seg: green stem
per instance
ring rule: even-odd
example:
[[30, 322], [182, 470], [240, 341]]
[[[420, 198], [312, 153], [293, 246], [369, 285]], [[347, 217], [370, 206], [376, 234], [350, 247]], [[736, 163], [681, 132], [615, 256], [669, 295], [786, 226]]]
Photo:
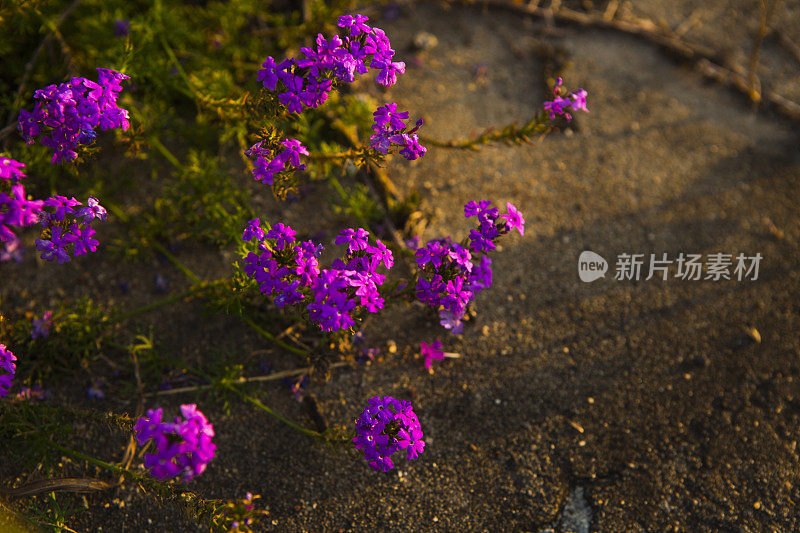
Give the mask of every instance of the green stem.
[[462, 139], [445, 141], [433, 138], [420, 136], [420, 141], [424, 144], [443, 148], [479, 150], [480, 145], [487, 145], [497, 142], [515, 143], [532, 142], [530, 135], [537, 134], [542, 138], [550, 131], [551, 125], [545, 115], [539, 115], [520, 127], [513, 123], [500, 129], [489, 128], [473, 139]]
[[150, 311], [182, 300], [190, 296], [200, 293], [206, 289], [206, 285], [195, 285], [185, 291], [162, 299], [143, 306], [112, 318], [107, 323], [107, 325], [112, 325], [121, 322], [130, 318]]
[[341, 152], [325, 154], [315, 153], [308, 156], [308, 159], [312, 161], [319, 161], [341, 159], [354, 159], [359, 156], [364, 156], [368, 154], [371, 149], [367, 147], [362, 148], [357, 148]]
[[168, 41], [165, 34], [166, 30], [163, 23], [162, 14], [162, 4], [161, 0], [156, 0], [155, 5], [155, 11], [159, 26], [159, 39], [161, 44], [179, 75], [188, 87], [188, 91], [184, 90], [182, 92], [187, 96], [196, 100], [202, 100], [188, 76], [179, 61]]
[[177, 268], [188, 278], [195, 283], [200, 284], [204, 282], [163, 246], [159, 243], [154, 241], [150, 243], [161, 253]]
[[119, 466], [103, 461], [79, 451], [64, 446], [46, 439], [44, 439], [49, 446], [60, 451], [74, 459], [86, 461], [94, 465], [121, 475], [127, 475], [137, 480], [142, 480], [142, 475]]
[[[151, 240], [150, 244], [161, 253], [177, 268], [192, 281], [197, 284], [201, 284], [204, 282], [164, 247], [163, 245], [156, 241]], [[120, 207], [113, 203], [109, 202], [105, 202], [107, 209], [111, 210], [113, 214], [128, 225], [130, 222], [130, 218], [124, 213]]]
[[163, 144], [155, 135], [148, 137], [149, 144], [154, 148], [177, 169], [181, 170], [183, 167], [179, 161]]
[[[230, 390], [246, 401], [261, 409], [285, 424], [309, 436], [317, 438], [322, 437], [321, 433], [303, 427], [270, 408], [257, 399], [248, 395], [242, 391], [236, 388], [233, 384], [228, 381], [213, 378], [207, 374], [199, 370], [184, 366], [186, 371], [201, 377], [218, 389], [223, 388]], [[173, 360], [168, 362], [176, 366], [182, 366], [178, 362]]]
[[335, 176], [329, 176], [329, 181], [336, 190], [340, 196], [342, 200], [345, 200], [349, 197], [341, 184]]
[[302, 355], [306, 356], [311, 355], [307, 351], [284, 342], [278, 339], [274, 335], [262, 328], [249, 317], [242, 315], [241, 318], [246, 323], [256, 332], [278, 346], [288, 351], [298, 355]]
[[256, 398], [250, 396], [228, 383], [222, 383], [221, 385], [237, 394], [243, 400], [257, 407], [290, 427], [303, 433], [311, 437], [317, 438], [321, 438], [322, 434], [316, 431], [311, 430], [300, 425], [285, 417], [264, 404]]

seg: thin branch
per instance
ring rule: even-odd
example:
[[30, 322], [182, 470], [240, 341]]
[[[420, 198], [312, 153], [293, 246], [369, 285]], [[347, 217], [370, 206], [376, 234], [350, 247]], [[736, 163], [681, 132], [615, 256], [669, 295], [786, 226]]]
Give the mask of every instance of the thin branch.
[[[233, 384], [240, 384], [264, 382], [275, 381], [280, 379], [308, 374], [313, 370], [313, 366], [278, 372], [263, 376], [245, 377], [241, 377], [231, 382]], [[184, 387], [159, 391], [144, 395], [148, 397], [173, 395], [204, 390], [215, 387], [214, 383], [194, 386]], [[336, 368], [348, 366], [348, 362], [337, 362], [332, 364], [327, 368]]]
[[766, 35], [767, 35], [770, 21], [777, 5], [777, 0], [772, 0], [771, 4], [767, 7], [765, 0], [761, 0], [761, 17], [758, 31], [754, 41], [749, 60], [747, 75], [747, 85], [749, 89], [749, 97], [754, 103], [758, 103], [761, 99], [761, 85], [757, 78], [756, 73], [758, 66], [758, 58], [761, 46]]

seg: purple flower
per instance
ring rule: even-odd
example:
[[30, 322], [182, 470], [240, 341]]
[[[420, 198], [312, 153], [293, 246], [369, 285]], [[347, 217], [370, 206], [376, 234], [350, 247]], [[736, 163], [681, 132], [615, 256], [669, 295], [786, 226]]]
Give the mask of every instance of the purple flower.
[[37, 337], [47, 338], [49, 334], [49, 329], [52, 324], [52, 312], [48, 310], [44, 313], [42, 318], [37, 318], [32, 321], [32, 327], [31, 338], [34, 339], [39, 338]]
[[378, 239], [376, 239], [376, 246], [367, 246], [366, 250], [384, 264], [387, 269], [392, 268], [394, 261], [392, 252]]
[[4, 344], [0, 344], [0, 368], [7, 373], [5, 374], [0, 374], [0, 398], [7, 396], [16, 372], [16, 357]]
[[379, 106], [373, 114], [374, 118], [373, 130], [378, 131], [394, 131], [403, 129], [407, 126], [404, 121], [409, 118], [409, 112], [405, 112], [397, 113], [397, 103], [388, 103], [382, 106]]
[[419, 139], [417, 134], [403, 134], [402, 136], [404, 148], [399, 151], [401, 155], [408, 160], [415, 160], [422, 156], [426, 153], [427, 149], [419, 143]]
[[292, 139], [287, 139], [282, 142], [282, 144], [286, 149], [282, 154], [294, 167], [301, 167], [299, 156], [304, 155], [308, 156], [309, 154], [308, 150], [298, 140]]
[[461, 319], [464, 314], [457, 315], [449, 309], [441, 309], [439, 312], [440, 324], [453, 335], [459, 335], [463, 333], [464, 325]]
[[376, 83], [386, 86], [390, 86], [395, 84], [397, 80], [397, 73], [401, 74], [405, 72], [405, 62], [393, 62], [389, 60], [385, 61], [381, 60], [372, 61], [371, 67], [382, 69], [376, 77]]
[[255, 238], [258, 242], [264, 239], [265, 235], [263, 231], [260, 226], [260, 220], [257, 218], [250, 221], [246, 227], [243, 233], [243, 241], [248, 242]]
[[22, 171], [25, 166], [24, 164], [12, 159], [6, 157], [0, 156], [0, 179], [11, 181], [13, 183], [17, 183], [26, 176]]
[[362, 228], [355, 229], [349, 228], [341, 231], [339, 235], [334, 240], [336, 245], [348, 244], [348, 252], [352, 254], [360, 250], [366, 250], [368, 246], [367, 236], [369, 236], [369, 232]]
[[93, 400], [104, 399], [105, 397], [105, 393], [101, 387], [106, 383], [101, 379], [95, 379], [89, 387], [87, 387], [86, 392], [88, 398]]
[[94, 229], [87, 225], [79, 229], [76, 225], [72, 225], [72, 234], [75, 238], [74, 245], [74, 255], [79, 256], [84, 255], [88, 252], [95, 252], [99, 243], [96, 239], [91, 237], [96, 233]]
[[423, 434], [420, 428], [415, 427], [411, 427], [410, 430], [402, 429], [398, 430], [397, 445], [398, 449], [407, 449], [407, 460], [412, 460], [417, 458], [419, 454], [423, 452], [426, 443], [422, 440]]
[[154, 279], [154, 287], [156, 292], [163, 293], [167, 292], [169, 280], [165, 276], [160, 273], [156, 273]]
[[586, 100], [588, 93], [583, 88], [570, 93], [565, 97], [559, 95], [564, 81], [559, 77], [554, 88], [554, 99], [543, 104], [545, 110], [552, 121], [557, 116], [564, 116], [568, 122], [573, 118], [567, 110], [589, 112], [588, 111]]
[[524, 235], [524, 227], [525, 221], [519, 210], [512, 204], [507, 202], [506, 205], [508, 213], [499, 217], [506, 221], [507, 228], [511, 229], [515, 229], [522, 235]]
[[[328, 40], [321, 34], [316, 35], [316, 48], [304, 47], [300, 50], [304, 57], [298, 60], [287, 59], [277, 65], [272, 57], [267, 58], [258, 73], [258, 79], [267, 90], [279, 92], [278, 99], [291, 112], [301, 113], [304, 107], [317, 108], [325, 102], [332, 87], [332, 78], [345, 83], [354, 82], [357, 75], [368, 73], [370, 67], [380, 69], [375, 81], [385, 85], [395, 84], [398, 73], [405, 72], [405, 63], [392, 61], [395, 52], [382, 29], [367, 26], [368, 17], [358, 14], [340, 16], [337, 26], [345, 30], [343, 35], [335, 35]], [[34, 123], [29, 128], [36, 128]]]
[[352, 36], [356, 36], [362, 33], [370, 33], [371, 27], [364, 23], [369, 20], [367, 16], [357, 14], [352, 16], [348, 15], [340, 16], [337, 25], [342, 28], [349, 29]]
[[82, 204], [73, 197], [69, 199], [63, 196], [56, 195], [44, 201], [44, 206], [55, 208], [54, 216], [56, 221], [61, 221], [65, 219], [66, 215], [75, 213], [74, 207]]
[[276, 239], [276, 248], [281, 250], [287, 247], [295, 241], [296, 232], [289, 226], [281, 223], [277, 223], [266, 234], [267, 238]]
[[119, 19], [114, 22], [114, 35], [118, 37], [124, 37], [128, 35], [130, 31], [130, 23], [126, 20], [121, 20]]
[[89, 197], [87, 200], [87, 205], [79, 210], [76, 215], [76, 218], [82, 219], [83, 224], [88, 224], [95, 218], [105, 221], [107, 216], [107, 212], [105, 208], [101, 206], [98, 199], [94, 197]]
[[464, 208], [465, 217], [468, 218], [475, 216], [487, 209], [491, 205], [491, 201], [483, 200], [479, 202], [471, 201], [466, 204]]
[[584, 89], [580, 89], [576, 91], [571, 93], [569, 96], [572, 101], [571, 106], [572, 110], [577, 111], [581, 110], [588, 113], [586, 98], [588, 93]]
[[442, 344], [440, 340], [436, 339], [433, 343], [429, 344], [420, 341], [421, 354], [424, 358], [425, 369], [430, 370], [434, 360], [438, 360], [440, 361], [444, 360], [444, 353], [442, 350]]

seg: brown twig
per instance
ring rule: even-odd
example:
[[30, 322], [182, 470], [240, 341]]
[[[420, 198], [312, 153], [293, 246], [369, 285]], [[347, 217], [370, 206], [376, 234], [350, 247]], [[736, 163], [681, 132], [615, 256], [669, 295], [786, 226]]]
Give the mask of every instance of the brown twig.
[[781, 46], [794, 57], [797, 62], [800, 63], [800, 46], [796, 43], [784, 32], [780, 30], [773, 30], [777, 34], [778, 40]]
[[768, 33], [769, 23], [775, 10], [777, 4], [777, 0], [773, 0], [769, 6], [766, 5], [765, 0], [761, 0], [761, 17], [758, 31], [754, 41], [749, 60], [747, 76], [748, 95], [752, 102], [757, 103], [761, 101], [761, 85], [757, 78], [756, 73], [758, 66], [758, 58], [761, 46], [765, 37]]

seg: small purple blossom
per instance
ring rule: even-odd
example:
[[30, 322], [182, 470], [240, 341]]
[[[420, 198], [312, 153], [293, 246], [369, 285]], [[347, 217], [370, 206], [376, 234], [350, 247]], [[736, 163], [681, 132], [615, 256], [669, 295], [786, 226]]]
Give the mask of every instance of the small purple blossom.
[[87, 205], [79, 210], [76, 215], [84, 224], [90, 223], [95, 217], [102, 221], [105, 221], [107, 216], [107, 212], [105, 208], [101, 206], [98, 199], [94, 197], [89, 197], [87, 200]]
[[260, 220], [257, 218], [250, 221], [246, 227], [243, 233], [243, 241], [248, 242], [255, 238], [258, 242], [264, 239], [265, 235], [264, 231], [260, 228]]
[[94, 379], [91, 384], [86, 390], [87, 397], [92, 400], [100, 400], [105, 398], [105, 392], [101, 389], [106, 383], [101, 379]]
[[507, 202], [506, 205], [508, 214], [499, 216], [506, 221], [507, 228], [511, 229], [515, 229], [522, 235], [524, 235], [524, 227], [525, 221], [519, 210], [512, 204]]
[[552, 120], [559, 116], [564, 116], [568, 122], [573, 118], [569, 111], [570, 110], [574, 112], [579, 111], [589, 112], [586, 100], [588, 93], [583, 88], [563, 96], [560, 95], [562, 89], [563, 79], [559, 77], [554, 88], [554, 97], [552, 101], [545, 102], [543, 106], [549, 117]]
[[15, 355], [9, 350], [5, 344], [0, 344], [0, 369], [6, 373], [4, 374], [0, 374], [0, 398], [7, 396], [16, 372], [16, 363], [17, 359]]
[[126, 20], [119, 19], [114, 21], [114, 35], [117, 37], [124, 37], [128, 35], [130, 31], [130, 22]]
[[17, 183], [27, 175], [22, 172], [23, 167], [24, 169], [26, 165], [17, 161], [6, 157], [0, 156], [0, 179], [7, 180], [13, 183]]
[[44, 312], [42, 318], [37, 318], [32, 321], [32, 325], [31, 338], [34, 339], [41, 337], [42, 338], [47, 338], [49, 334], [49, 329], [52, 324], [52, 312], [48, 310]]

